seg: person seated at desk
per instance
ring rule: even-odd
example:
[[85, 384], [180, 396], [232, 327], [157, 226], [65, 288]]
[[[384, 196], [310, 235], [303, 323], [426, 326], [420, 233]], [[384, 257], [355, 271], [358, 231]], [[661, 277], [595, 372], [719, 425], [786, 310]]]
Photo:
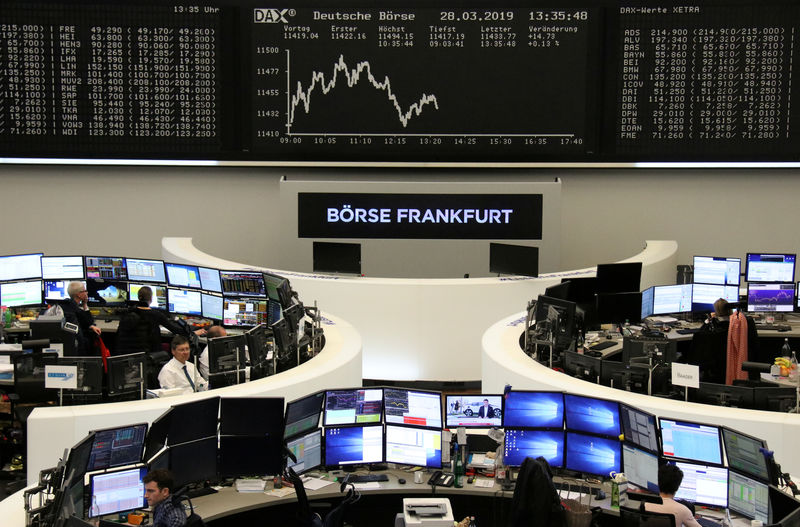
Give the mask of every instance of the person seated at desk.
[[153, 512], [153, 518], [152, 527], [183, 527], [186, 523], [187, 517], [182, 505], [173, 501], [171, 492], [174, 485], [174, 479], [170, 471], [166, 469], [155, 469], [148, 472], [143, 479], [146, 499]]
[[173, 356], [162, 368], [158, 376], [158, 380], [161, 388], [166, 389], [181, 388], [193, 391], [204, 391], [208, 388], [205, 380], [197, 374], [194, 364], [187, 361], [190, 354], [190, 347], [188, 339], [181, 335], [177, 335], [172, 339], [171, 346], [171, 352]]
[[93, 350], [92, 342], [91, 338], [95, 335], [99, 337], [101, 333], [101, 329], [95, 325], [95, 320], [88, 308], [88, 293], [85, 285], [81, 282], [70, 282], [67, 288], [68, 299], [62, 302], [61, 306], [64, 313], [65, 321], [71, 323], [76, 324], [79, 328], [77, 336], [77, 349], [78, 355], [87, 354], [91, 354]]
[[[208, 380], [209, 374], [209, 360], [208, 356], [209, 352], [209, 348], [207, 344], [198, 358], [198, 370], [201, 376], [206, 380]], [[227, 332], [225, 328], [221, 326], [212, 326], [206, 330], [206, 338], [214, 338], [227, 336]]]
[[672, 514], [675, 518], [675, 523], [676, 527], [700, 527], [700, 523], [695, 519], [689, 508], [682, 504], [675, 501], [674, 497], [680, 487], [683, 477], [683, 473], [676, 465], [670, 464], [666, 464], [659, 467], [658, 474], [658, 479], [659, 493], [663, 502], [662, 504], [648, 503], [645, 504], [645, 511]]

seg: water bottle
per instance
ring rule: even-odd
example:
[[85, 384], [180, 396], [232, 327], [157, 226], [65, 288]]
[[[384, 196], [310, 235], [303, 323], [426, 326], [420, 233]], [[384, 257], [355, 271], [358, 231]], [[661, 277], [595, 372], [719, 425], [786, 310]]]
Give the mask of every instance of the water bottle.
[[796, 381], [798, 374], [798, 363], [795, 351], [792, 351], [791, 354], [789, 378]]
[[463, 488], [463, 481], [465, 470], [463, 462], [461, 458], [461, 453], [458, 448], [458, 444], [456, 442], [454, 454], [455, 455], [454, 464], [454, 486], [457, 488]]

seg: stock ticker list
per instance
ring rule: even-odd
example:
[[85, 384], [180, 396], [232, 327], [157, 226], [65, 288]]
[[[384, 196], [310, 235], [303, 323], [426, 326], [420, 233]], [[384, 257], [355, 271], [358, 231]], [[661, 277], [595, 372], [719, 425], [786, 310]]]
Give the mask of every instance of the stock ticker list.
[[120, 5], [95, 5], [91, 6], [0, 4], [0, 138], [6, 145], [5, 152], [120, 154], [131, 152], [165, 151], [173, 153], [214, 151], [219, 142], [219, 29], [217, 8], [172, 5], [139, 7]]
[[795, 123], [799, 117], [793, 109], [792, 99], [797, 97], [795, 85], [800, 81], [793, 73], [796, 50], [798, 8], [794, 6], [751, 6], [711, 7], [699, 5], [661, 7], [620, 7], [616, 125], [616, 148], [618, 153], [658, 153], [668, 156], [678, 153], [699, 154], [777, 154], [797, 151]]
[[325, 156], [428, 154], [434, 159], [460, 160], [501, 153], [507, 161], [542, 154], [586, 154], [594, 140], [587, 132], [588, 111], [596, 79], [590, 72], [590, 30], [596, 18], [592, 9], [306, 9], [254, 9], [251, 23], [252, 43], [252, 135], [254, 152], [283, 152], [292, 156], [311, 151]]

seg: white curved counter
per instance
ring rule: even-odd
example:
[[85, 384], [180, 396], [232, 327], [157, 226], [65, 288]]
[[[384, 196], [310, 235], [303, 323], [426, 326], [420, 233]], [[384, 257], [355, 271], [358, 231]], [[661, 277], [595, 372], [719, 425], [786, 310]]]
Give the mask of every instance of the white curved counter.
[[574, 378], [566, 374], [552, 370], [528, 357], [519, 346], [519, 339], [524, 326], [525, 316], [523, 312], [503, 319], [491, 326], [483, 335], [482, 378], [482, 390], [486, 393], [503, 393], [505, 385], [510, 384], [514, 389], [563, 391], [576, 394], [622, 401], [659, 416], [726, 426], [765, 440], [785, 472], [800, 474], [800, 459], [795, 452], [796, 441], [800, 434], [800, 415], [722, 407], [665, 399], [619, 390]]
[[[484, 331], [499, 318], [525, 307], [528, 301], [543, 293], [548, 286], [559, 283], [563, 277], [594, 276], [595, 268], [546, 274], [536, 278], [514, 277], [459, 279], [429, 279], [349, 278], [260, 268], [225, 260], [202, 252], [193, 245], [191, 238], [162, 238], [163, 260], [226, 269], [255, 269], [272, 272], [287, 277], [304, 302], [317, 301], [322, 309], [336, 313], [352, 323], [363, 339], [363, 378], [394, 380], [448, 380], [467, 381], [481, 378], [481, 355], [480, 340]], [[643, 265], [641, 287], [675, 283], [677, 243], [673, 241], [647, 241], [642, 252], [623, 261], [641, 261]]]

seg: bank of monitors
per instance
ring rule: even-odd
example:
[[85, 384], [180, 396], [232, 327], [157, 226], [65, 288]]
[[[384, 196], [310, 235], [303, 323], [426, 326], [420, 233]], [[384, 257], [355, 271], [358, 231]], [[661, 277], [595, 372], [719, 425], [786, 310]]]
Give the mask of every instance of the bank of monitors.
[[205, 293], [201, 293], [202, 317], [213, 320], [222, 321], [224, 317], [224, 299], [220, 296]]
[[747, 312], [792, 312], [794, 309], [795, 300], [794, 296], [795, 292], [795, 283], [748, 283], [747, 294]]
[[88, 471], [104, 470], [110, 468], [139, 463], [142, 457], [147, 429], [147, 423], [132, 425], [95, 431], [87, 466]]
[[715, 285], [694, 283], [692, 290], [692, 312], [708, 312], [713, 311], [713, 304], [717, 299], [722, 298], [731, 303], [737, 303], [739, 300], [739, 287], [736, 285]]
[[701, 256], [694, 256], [693, 261], [693, 282], [702, 284], [731, 285], [739, 286], [740, 282], [741, 266], [741, 258], [736, 258]]
[[0, 256], [0, 282], [7, 281], [31, 279], [42, 278], [42, 267], [41, 263], [42, 253], [27, 254], [4, 256]]
[[529, 430], [509, 428], [505, 430], [503, 463], [509, 466], [516, 467], [521, 466], [526, 457], [536, 458], [540, 456], [544, 457], [552, 467], [563, 467], [564, 461], [565, 434], [563, 430]]
[[503, 403], [503, 395], [478, 394], [474, 395], [460, 394], [447, 394], [445, 402], [446, 428], [464, 427], [469, 428], [490, 428], [502, 426]]
[[42, 291], [42, 280], [32, 280], [34, 281], [0, 283], [0, 305], [8, 307], [18, 307], [37, 306], [43, 304]]
[[564, 371], [570, 375], [577, 378], [586, 380], [596, 383], [601, 374], [602, 359], [599, 357], [593, 357], [572, 351], [565, 351], [562, 356], [562, 360]]
[[442, 406], [441, 393], [399, 388], [384, 388], [383, 393], [385, 420], [386, 424], [398, 424], [442, 429]]
[[620, 404], [620, 420], [625, 441], [633, 444], [640, 448], [653, 453], [659, 453], [658, 430], [656, 424], [656, 416], [625, 404]]
[[222, 291], [224, 295], [229, 296], [267, 298], [263, 274], [261, 272], [249, 271], [220, 271], [220, 277], [222, 285]]
[[252, 327], [261, 324], [266, 324], [268, 321], [267, 299], [263, 298], [227, 297], [223, 297], [222, 318], [224, 327]]
[[380, 423], [383, 404], [383, 388], [356, 388], [355, 389], [331, 390], [326, 392], [324, 416], [324, 426], [374, 423]]
[[722, 432], [728, 466], [729, 468], [766, 482], [770, 482], [770, 476], [768, 466], [764, 452], [766, 445], [764, 441], [731, 429], [723, 427]]
[[285, 425], [285, 437], [289, 437], [300, 434], [318, 427], [324, 401], [325, 392], [318, 392], [290, 402], [286, 404]]
[[124, 281], [104, 279], [102, 280], [88, 279], [86, 284], [89, 298], [88, 302], [90, 306], [113, 307], [125, 307], [128, 300], [128, 284]]
[[728, 504], [728, 468], [695, 463], [678, 462], [674, 463], [683, 471], [683, 479], [675, 498], [693, 502], [699, 505], [727, 508]]
[[312, 267], [314, 272], [346, 273], [347, 274], [361, 274], [361, 244], [357, 243], [323, 242], [314, 241], [313, 244], [313, 263]]
[[557, 392], [509, 391], [506, 395], [503, 410], [503, 427], [526, 428], [539, 428], [562, 429], [564, 421], [564, 393]]
[[383, 425], [373, 425], [338, 427], [325, 427], [325, 465], [330, 466], [359, 464], [380, 463], [384, 462], [384, 448]]
[[765, 483], [736, 472], [731, 467], [728, 477], [728, 508], [732, 511], [750, 519], [760, 520], [765, 525], [770, 524], [770, 511], [769, 486]]
[[567, 430], [617, 437], [621, 434], [619, 408], [619, 403], [615, 401], [575, 395], [565, 394], [565, 414]]
[[658, 484], [658, 455], [641, 449], [627, 443], [623, 443], [622, 447], [623, 455], [623, 470], [629, 482], [643, 489], [656, 493], [659, 491]]
[[785, 282], [794, 282], [796, 259], [796, 254], [779, 254], [757, 253], [747, 253], [746, 280], [749, 282], [765, 282], [770, 283]]
[[722, 464], [722, 446], [720, 427], [704, 424], [668, 419], [661, 417], [659, 421], [662, 441], [662, 455], [667, 457], [684, 459], [697, 462], [718, 465]]
[[219, 407], [220, 403], [220, 397], [211, 397], [174, 406], [169, 410], [169, 430], [167, 434], [167, 444], [171, 446], [179, 444], [217, 436]]
[[218, 442], [216, 437], [189, 442], [169, 447], [168, 452], [169, 469], [173, 473], [175, 488], [179, 489], [190, 484], [215, 479], [220, 471], [218, 466], [217, 459]]
[[742, 408], [750, 409], [754, 408], [754, 391], [753, 387], [700, 382], [696, 394], [697, 402], [719, 406]]
[[626, 292], [622, 293], [598, 293], [596, 296], [596, 315], [600, 323], [621, 324], [625, 322], [636, 323], [641, 320], [642, 308], [642, 293], [638, 292]]
[[89, 517], [92, 518], [145, 507], [145, 496], [143, 479], [147, 472], [147, 467], [138, 467], [130, 469], [118, 470], [90, 476], [91, 502], [89, 509]]
[[622, 471], [621, 448], [621, 443], [618, 438], [609, 438], [574, 432], [566, 431], [565, 468], [572, 471], [588, 474], [606, 477], [612, 472], [618, 472]]
[[515, 245], [499, 243], [490, 243], [489, 252], [489, 273], [537, 277], [538, 275], [539, 251], [538, 247]]
[[164, 262], [159, 260], [153, 260], [133, 258], [125, 258], [125, 265], [127, 272], [128, 280], [152, 283], [167, 283]]
[[597, 266], [596, 279], [597, 277], [596, 288], [597, 293], [614, 293], [639, 292], [642, 266], [642, 262], [602, 264]]
[[83, 256], [41, 256], [42, 278], [46, 280], [83, 280], [85, 277], [83, 262]]
[[198, 291], [170, 288], [167, 289], [167, 299], [168, 311], [172, 313], [183, 314], [193, 316], [202, 316], [203, 312], [202, 305], [202, 293]]
[[411, 427], [387, 424], [385, 432], [385, 457], [386, 462], [415, 466], [423, 466], [429, 468], [441, 468], [442, 446], [442, 430]]
[[182, 264], [170, 263], [166, 263], [165, 267], [168, 285], [172, 287], [180, 287], [196, 289], [201, 289], [202, 287], [200, 272], [197, 266]]
[[113, 280], [127, 280], [128, 278], [124, 258], [116, 257], [86, 256], [84, 260], [86, 274], [86, 278], [94, 279]]
[[286, 447], [295, 457], [295, 462], [291, 458], [287, 459], [287, 468], [292, 468], [296, 473], [300, 474], [318, 467], [322, 465], [322, 429], [314, 429], [314, 430], [290, 439], [286, 440]]
[[149, 287], [152, 293], [152, 297], [150, 302], [149, 307], [156, 309], [167, 309], [168, 305], [167, 293], [167, 289], [165, 286], [153, 284], [128, 282], [128, 299], [132, 302], [138, 301], [138, 295], [140, 290], [144, 287]]

